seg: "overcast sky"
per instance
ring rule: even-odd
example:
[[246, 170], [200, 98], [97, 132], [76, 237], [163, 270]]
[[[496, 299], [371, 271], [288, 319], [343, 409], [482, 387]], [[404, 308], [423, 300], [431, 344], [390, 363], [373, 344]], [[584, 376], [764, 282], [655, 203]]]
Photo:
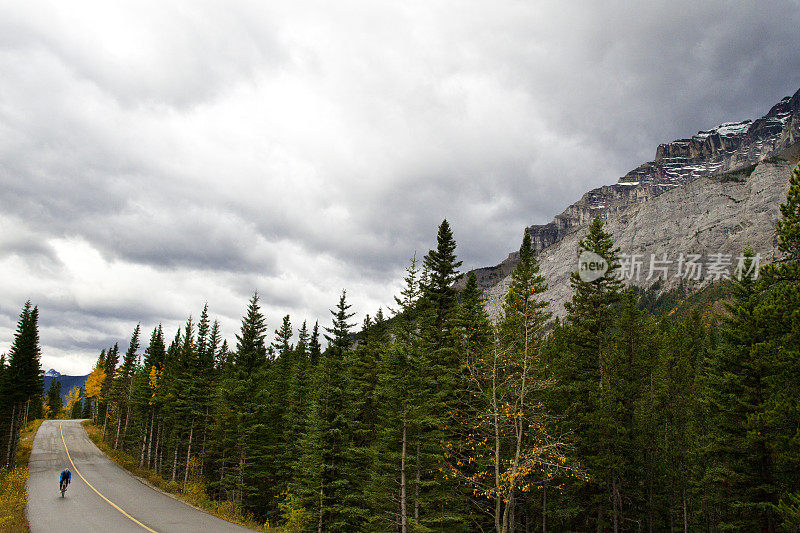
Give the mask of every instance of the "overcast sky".
[[329, 312], [344, 287], [359, 319], [392, 301], [409, 258], [433, 247], [438, 222], [450, 220], [465, 269], [497, 263], [518, 246], [525, 225], [546, 222], [590, 188], [609, 183], [654, 155], [657, 145], [727, 121], [755, 118], [800, 87], [800, 7], [797, 2], [625, 2], [503, 1], [171, 2], [0, 2], [0, 353], [8, 349], [19, 312], [27, 298], [39, 306], [43, 367], [73, 374], [88, 372], [101, 349], [118, 340], [124, 349], [135, 323], [141, 322], [146, 335], [161, 321], [170, 335], [190, 314], [197, 318], [205, 302], [232, 342], [248, 299], [258, 289], [271, 332], [287, 312], [296, 326], [305, 319], [329, 325]]

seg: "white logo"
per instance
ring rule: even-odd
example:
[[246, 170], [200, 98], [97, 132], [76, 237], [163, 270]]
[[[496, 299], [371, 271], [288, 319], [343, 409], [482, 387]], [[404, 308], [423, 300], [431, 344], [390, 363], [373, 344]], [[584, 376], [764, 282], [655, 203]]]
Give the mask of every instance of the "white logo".
[[581, 280], [585, 282], [589, 282], [594, 281], [604, 276], [608, 270], [608, 263], [602, 256], [590, 251], [582, 251], [578, 258], [578, 273]]

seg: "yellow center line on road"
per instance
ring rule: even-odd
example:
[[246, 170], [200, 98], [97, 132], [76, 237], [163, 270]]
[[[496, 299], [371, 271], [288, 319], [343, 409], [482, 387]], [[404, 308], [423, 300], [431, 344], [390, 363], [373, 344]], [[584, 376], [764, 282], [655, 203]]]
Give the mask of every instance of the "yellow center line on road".
[[75, 466], [65, 442], [63, 434], [62, 423], [59, 423], [60, 436], [70, 463], [74, 470], [87, 485], [98, 495], [109, 504], [129, 519], [146, 530], [152, 533], [158, 533], [156, 530], [152, 529], [139, 521], [125, 511], [106, 497], [91, 485]]

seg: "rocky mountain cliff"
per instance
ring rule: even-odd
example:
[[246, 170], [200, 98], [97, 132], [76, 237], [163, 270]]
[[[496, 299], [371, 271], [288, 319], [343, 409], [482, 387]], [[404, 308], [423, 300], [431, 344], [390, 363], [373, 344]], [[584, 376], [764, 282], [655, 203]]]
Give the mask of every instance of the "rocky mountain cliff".
[[[595, 215], [607, 220], [608, 227], [624, 254], [641, 256], [642, 279], [628, 281], [648, 287], [654, 279], [646, 280], [652, 253], [674, 255], [671, 266], [676, 267], [680, 253], [700, 255], [705, 261], [710, 254], [736, 255], [749, 245], [764, 256], [772, 253], [775, 221], [778, 217], [778, 207], [785, 197], [789, 174], [796, 163], [800, 136], [800, 90], [793, 96], [784, 98], [759, 120], [723, 124], [709, 131], [702, 131], [692, 137], [661, 145], [657, 148], [655, 160], [643, 164], [623, 176], [617, 183], [591, 190], [547, 224], [528, 227], [550, 288], [548, 297], [554, 300], [554, 310], [560, 315], [569, 296], [568, 275], [577, 268], [577, 243]], [[498, 312], [508, 284], [508, 276], [517, 263], [517, 252], [512, 252], [500, 265], [475, 270], [479, 284], [486, 291], [490, 313]], [[661, 276], [664, 287], [676, 283], [678, 276]]]

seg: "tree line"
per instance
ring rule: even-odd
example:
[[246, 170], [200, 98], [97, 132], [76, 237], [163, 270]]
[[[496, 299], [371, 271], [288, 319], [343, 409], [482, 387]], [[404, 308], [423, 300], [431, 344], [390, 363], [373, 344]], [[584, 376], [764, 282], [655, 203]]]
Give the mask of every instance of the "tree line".
[[[459, 292], [453, 286], [460, 275], [455, 240], [447, 220], [439, 226], [436, 246], [419, 262], [413, 257], [392, 308], [365, 318], [358, 332], [344, 290], [326, 326], [301, 324], [297, 331], [287, 315], [269, 339], [257, 293], [249, 300], [234, 347], [229, 347], [205, 306], [196, 322], [192, 317], [169, 339], [159, 325], [143, 343], [138, 324], [123, 355], [117, 344], [102, 351], [87, 381], [82, 415], [94, 420], [111, 446], [131, 452], [142, 466], [290, 531], [685, 531], [798, 531], [800, 520], [800, 167], [793, 172], [776, 231], [781, 258], [756, 272], [749, 249], [741, 278], [729, 280], [731, 295], [724, 312], [709, 321], [696, 312], [685, 319], [654, 315], [642, 306], [641, 299], [617, 279], [619, 251], [600, 219], [594, 219], [578, 248], [602, 256], [610, 268], [599, 278], [586, 282], [575, 272], [570, 281], [573, 293], [563, 318], [554, 318], [543, 295], [547, 287], [526, 231], [499, 320], [489, 321], [474, 273]], [[19, 417], [28, 400], [20, 394], [8, 406]]]

